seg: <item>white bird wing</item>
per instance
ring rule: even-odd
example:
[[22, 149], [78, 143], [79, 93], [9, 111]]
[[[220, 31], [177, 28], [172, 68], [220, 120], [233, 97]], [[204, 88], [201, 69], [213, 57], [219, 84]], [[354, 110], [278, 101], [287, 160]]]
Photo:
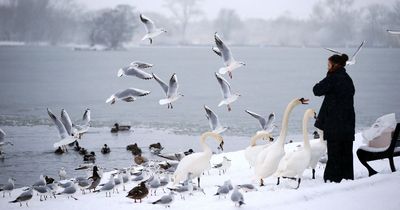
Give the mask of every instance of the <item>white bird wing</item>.
[[177, 95], [177, 91], [179, 86], [178, 83], [177, 77], [175, 73], [171, 76], [169, 83], [169, 85], [167, 93], [167, 97], [172, 97]]
[[330, 48], [324, 48], [324, 49], [334, 53], [337, 54], [342, 55], [343, 53], [334, 49]]
[[140, 17], [141, 21], [145, 26], [147, 33], [150, 33], [154, 31], [156, 27], [155, 26], [154, 22], [150, 19], [149, 18], [144, 16], [145, 15], [140, 14]]
[[219, 56], [222, 56], [221, 52], [218, 47], [213, 47], [212, 49], [214, 53], [215, 53]]
[[166, 95], [168, 94], [168, 90], [169, 88], [167, 84], [160, 78], [153, 73], [154, 74], [152, 74], [155, 80], [159, 83]]
[[387, 32], [393, 35], [400, 35], [400, 30], [387, 30]]
[[0, 141], [3, 141], [6, 135], [6, 134], [0, 127]]
[[226, 46], [218, 35], [219, 34], [215, 33], [214, 36], [217, 47], [222, 55], [223, 61], [224, 59], [224, 64], [227, 66], [232, 62], [233, 58], [232, 54], [229, 48]]
[[51, 110], [47, 108], [47, 110], [48, 114], [56, 126], [59, 132], [59, 135], [61, 139], [63, 139], [69, 136], [65, 128], [63, 123], [58, 119], [57, 118], [51, 111]]
[[230, 85], [222, 76], [217, 73], [215, 73], [217, 79], [221, 87], [221, 90], [224, 98], [226, 99], [230, 97], [231, 95], [231, 89]]
[[153, 78], [154, 77], [150, 74], [146, 72], [141, 69], [137, 68], [133, 66], [129, 66], [129, 67], [122, 68], [123, 72], [124, 70], [125, 75], [130, 76], [135, 76], [141, 79], [148, 80]]
[[270, 133], [272, 132], [275, 126], [274, 124], [275, 120], [275, 114], [273, 113], [271, 113], [268, 118], [268, 121], [266, 123], [265, 130]]
[[355, 52], [352, 56], [350, 60], [351, 61], [346, 62], [349, 64], [355, 64], [355, 61], [356, 57], [360, 51], [365, 42], [366, 41], [362, 41], [362, 42], [359, 46]]
[[209, 121], [210, 128], [213, 130], [218, 129], [216, 128], [220, 127], [220, 123], [218, 117], [210, 108], [205, 105], [204, 106], [205, 111], [206, 109], [207, 118]]
[[129, 102], [135, 100], [137, 96], [138, 97], [149, 95], [150, 91], [133, 88], [129, 88], [118, 92], [114, 94], [116, 98]]
[[61, 121], [63, 124], [69, 136], [70, 134], [70, 137], [73, 133], [72, 128], [72, 122], [66, 110], [64, 109], [62, 109], [61, 112]]
[[256, 113], [249, 110], [245, 110], [245, 112], [246, 112], [251, 115], [251, 116], [255, 118], [259, 121], [260, 125], [263, 130], [266, 130], [267, 126], [267, 122], [265, 118]]
[[135, 61], [133, 62], [129, 65], [134, 66], [140, 69], [144, 70], [152, 67], [154, 65], [152, 64], [140, 61]]

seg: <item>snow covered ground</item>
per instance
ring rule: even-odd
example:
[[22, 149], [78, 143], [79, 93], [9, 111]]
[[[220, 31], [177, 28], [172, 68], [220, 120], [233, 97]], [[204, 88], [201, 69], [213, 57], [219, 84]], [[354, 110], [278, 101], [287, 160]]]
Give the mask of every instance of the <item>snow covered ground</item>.
[[[400, 209], [399, 195], [400, 183], [400, 172], [391, 173], [388, 160], [373, 161], [371, 165], [380, 173], [372, 177], [368, 177], [368, 173], [358, 160], [354, 153], [355, 181], [343, 181], [339, 183], [324, 183], [322, 178], [324, 169], [322, 163], [316, 170], [316, 180], [311, 180], [311, 170], [306, 170], [299, 190], [292, 189], [297, 185], [296, 181], [290, 180], [283, 180], [279, 186], [275, 185], [277, 179], [272, 177], [265, 179], [266, 186], [258, 187], [258, 191], [243, 193], [245, 205], [240, 206], [241, 209], [322, 209], [327, 210], [336, 209]], [[193, 210], [208, 209], [237, 209], [229, 196], [220, 199], [214, 195], [218, 189], [214, 185], [222, 185], [224, 181], [230, 179], [233, 185], [248, 183], [257, 184], [253, 178], [253, 170], [249, 168], [242, 151], [233, 152], [214, 155], [211, 162], [215, 164], [221, 162], [223, 155], [232, 160], [232, 165], [225, 175], [218, 175], [218, 171], [214, 169], [210, 170], [210, 174], [205, 174], [202, 178], [201, 182], [206, 194], [196, 193], [182, 201], [177, 194], [174, 201], [170, 206], [174, 209], [189, 209]], [[119, 194], [112, 194], [111, 198], [106, 198], [104, 192], [86, 194], [76, 193], [78, 200], [70, 199], [60, 196], [55, 199], [49, 199], [41, 202], [36, 193], [29, 203], [29, 209], [54, 209], [61, 210], [84, 209], [94, 209], [98, 210], [105, 209], [164, 209], [163, 206], [150, 204], [164, 194], [159, 188], [156, 196], [149, 196], [140, 203], [135, 203], [132, 199], [126, 198], [127, 192], [120, 190]], [[18, 203], [7, 203], [13, 200], [21, 193], [22, 189], [13, 190], [11, 197], [0, 198], [0, 209], [16, 209], [27, 208], [26, 206], [20, 207]], [[354, 152], [362, 143], [360, 134], [356, 134], [356, 140], [354, 144]], [[286, 144], [286, 149], [291, 150], [299, 143]], [[400, 169], [400, 158], [396, 157], [395, 162], [396, 168]], [[138, 184], [130, 182], [127, 186], [128, 191]], [[110, 173], [105, 173], [103, 177], [107, 177]], [[104, 178], [101, 182], [107, 182]]]

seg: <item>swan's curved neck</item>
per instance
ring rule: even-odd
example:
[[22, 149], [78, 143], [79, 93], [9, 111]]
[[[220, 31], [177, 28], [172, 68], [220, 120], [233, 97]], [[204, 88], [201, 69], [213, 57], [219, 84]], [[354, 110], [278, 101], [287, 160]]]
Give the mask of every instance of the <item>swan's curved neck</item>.
[[250, 146], [254, 146], [256, 145], [256, 141], [266, 136], [267, 138], [268, 136], [268, 135], [260, 133], [261, 134], [257, 134], [252, 137], [250, 142]]
[[286, 136], [287, 136], [287, 132], [288, 122], [289, 116], [291, 112], [294, 108], [295, 106], [299, 104], [298, 101], [298, 99], [294, 99], [288, 104], [285, 110], [284, 116], [282, 122], [281, 129], [282, 127], [278, 141], [282, 146], [285, 142]]
[[306, 113], [303, 118], [303, 123], [302, 127], [303, 133], [303, 140], [304, 148], [306, 149], [310, 149], [310, 144], [308, 134], [307, 127], [308, 129], [308, 122], [310, 118]]
[[207, 132], [205, 133], [204, 133], [201, 135], [200, 142], [202, 148], [204, 152], [210, 153], [211, 155], [211, 149], [205, 142], [208, 136], [209, 137], [215, 137], [216, 134], [212, 132]]

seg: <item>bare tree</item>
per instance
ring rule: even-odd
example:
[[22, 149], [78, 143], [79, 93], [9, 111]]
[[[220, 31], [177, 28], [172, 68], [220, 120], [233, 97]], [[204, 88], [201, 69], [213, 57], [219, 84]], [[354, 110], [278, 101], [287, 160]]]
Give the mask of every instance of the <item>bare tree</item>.
[[311, 20], [315, 27], [315, 31], [317, 35], [316, 39], [317, 38], [320, 44], [325, 45], [331, 45], [344, 46], [349, 43], [352, 39], [355, 32], [354, 23], [357, 18], [360, 12], [351, 8], [354, 3], [354, 0], [324, 0], [315, 4], [311, 16]]
[[230, 41], [232, 32], [241, 29], [243, 25], [241, 20], [239, 16], [236, 12], [235, 10], [229, 9], [221, 9], [214, 23], [215, 26], [217, 31], [221, 33], [226, 40]]
[[164, 0], [167, 2], [164, 6], [168, 8], [173, 15], [173, 17], [181, 28], [181, 43], [186, 43], [186, 36], [187, 28], [190, 22], [195, 18], [201, 15], [202, 11], [199, 7], [200, 2], [204, 1], [202, 0]]
[[131, 40], [135, 29], [138, 25], [136, 16], [133, 12], [133, 7], [126, 5], [119, 5], [113, 9], [108, 9], [100, 11], [92, 20], [91, 25], [91, 29], [89, 33], [89, 40], [91, 45], [98, 44], [105, 45], [109, 49], [117, 49], [121, 47], [123, 43]]

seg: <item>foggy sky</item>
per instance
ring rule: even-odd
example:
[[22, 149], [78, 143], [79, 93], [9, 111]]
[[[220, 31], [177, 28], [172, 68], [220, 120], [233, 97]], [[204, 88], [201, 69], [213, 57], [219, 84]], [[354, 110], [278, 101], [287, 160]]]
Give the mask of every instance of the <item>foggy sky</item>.
[[[201, 4], [204, 12], [204, 16], [209, 19], [214, 19], [217, 15], [220, 9], [227, 8], [236, 10], [240, 17], [245, 18], [259, 18], [266, 19], [275, 18], [284, 14], [296, 18], [304, 19], [308, 17], [311, 12], [313, 5], [320, 0], [204, 0]], [[76, 0], [81, 4], [85, 5], [88, 9], [98, 9], [108, 7], [113, 7], [119, 4], [127, 4], [135, 6], [141, 12], [158, 12], [169, 16], [169, 11], [164, 6], [164, 0], [85, 0]], [[395, 0], [355, 0], [354, 7], [362, 7], [367, 5], [376, 3], [381, 4], [392, 5]]]

